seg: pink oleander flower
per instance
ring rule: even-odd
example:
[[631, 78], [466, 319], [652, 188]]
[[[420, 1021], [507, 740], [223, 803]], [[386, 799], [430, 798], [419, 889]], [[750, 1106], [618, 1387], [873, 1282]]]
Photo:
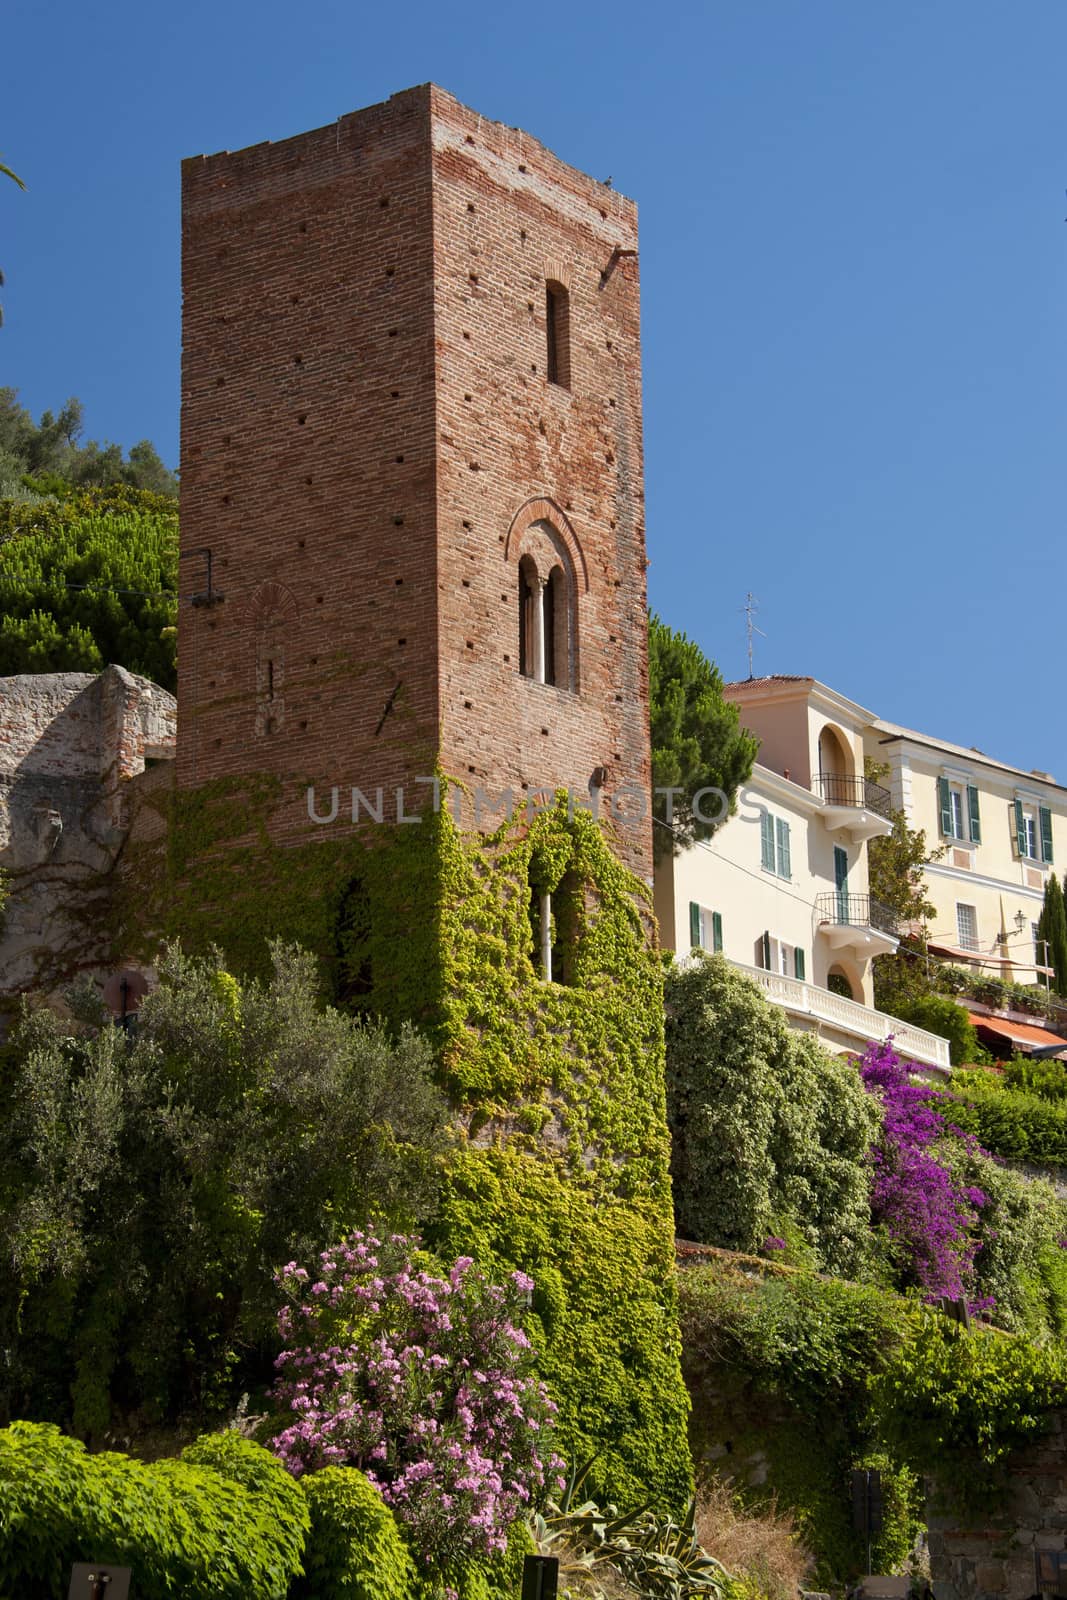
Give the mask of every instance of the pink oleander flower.
[[556, 1409], [534, 1374], [531, 1342], [517, 1323], [534, 1283], [524, 1272], [514, 1272], [505, 1286], [491, 1285], [469, 1257], [456, 1260], [445, 1279], [415, 1268], [413, 1258], [419, 1241], [396, 1234], [382, 1238], [366, 1230], [320, 1255], [315, 1283], [293, 1262], [275, 1276], [287, 1301], [278, 1314], [286, 1347], [277, 1359], [276, 1397], [288, 1406], [293, 1419], [271, 1445], [293, 1475], [336, 1463], [361, 1467], [406, 1527], [427, 1568], [440, 1573], [470, 1555], [488, 1556], [505, 1548], [507, 1527], [541, 1495], [562, 1464], [549, 1446]]

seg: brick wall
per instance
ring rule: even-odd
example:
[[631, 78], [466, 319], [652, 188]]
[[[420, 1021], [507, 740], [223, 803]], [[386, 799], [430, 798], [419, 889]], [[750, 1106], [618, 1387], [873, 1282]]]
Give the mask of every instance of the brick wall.
[[[276, 825], [284, 833], [307, 832], [303, 785], [411, 786], [435, 761], [473, 786], [573, 785], [584, 798], [593, 768], [608, 767], [610, 787], [648, 784], [645, 580], [637, 266], [634, 205], [560, 161], [528, 135], [481, 119], [438, 89], [426, 85], [297, 138], [183, 164], [182, 572], [179, 785], [266, 770], [293, 780]], [[531, 682], [518, 675], [519, 559], [547, 536], [569, 572], [578, 671], [575, 689]], [[570, 388], [546, 381], [546, 279], [568, 291]], [[621, 830], [622, 853], [646, 878], [652, 876], [649, 823]], [[202, 547], [211, 547], [219, 604], [190, 604], [207, 587]]]

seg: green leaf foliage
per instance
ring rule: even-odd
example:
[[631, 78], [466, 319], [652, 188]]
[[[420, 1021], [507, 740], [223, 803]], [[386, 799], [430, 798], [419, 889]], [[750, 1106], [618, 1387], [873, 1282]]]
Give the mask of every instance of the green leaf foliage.
[[226, 1407], [235, 1390], [269, 1378], [276, 1345], [274, 1267], [294, 1256], [310, 1256], [378, 1210], [416, 1223], [435, 1203], [435, 1152], [444, 1146], [445, 1106], [430, 1083], [430, 1052], [408, 1027], [393, 1034], [320, 1005], [316, 967], [309, 957], [278, 945], [269, 982], [239, 985], [211, 959], [190, 960], [173, 949], [160, 965], [160, 986], [144, 1003], [133, 1041], [86, 1008], [75, 1026], [42, 1011], [27, 1018], [11, 1049], [6, 1114], [0, 1121], [0, 1237], [7, 1268], [0, 1285], [0, 1325], [6, 1356], [0, 1393], [9, 1413], [29, 1409], [99, 1439], [118, 1416], [136, 1407], [150, 1420]]
[[21, 482], [32, 494], [69, 491], [70, 487], [122, 485], [172, 497], [178, 493], [176, 476], [165, 467], [151, 443], [145, 439], [132, 446], [126, 459], [118, 444], [79, 443], [83, 430], [83, 406], [76, 398], [70, 398], [57, 414], [45, 410], [38, 424], [18, 401], [18, 390], [0, 386], [0, 493], [11, 493], [11, 486]]
[[1067, 1252], [1060, 1243], [1067, 1238], [1067, 1205], [1049, 1182], [1022, 1176], [997, 1161], [956, 1141], [944, 1141], [939, 1153], [962, 1185], [980, 1188], [986, 1199], [976, 1215], [980, 1245], [975, 1257], [974, 1299], [993, 1299], [991, 1315], [997, 1326], [1039, 1341], [1067, 1337]]
[[1067, 1165], [1067, 1103], [1039, 1094], [984, 1085], [978, 1074], [968, 1075], [966, 1082], [954, 1080], [955, 1103], [951, 1112], [952, 1121], [967, 1132], [974, 1134], [985, 1148], [1000, 1157], [1058, 1165]]
[[112, 489], [85, 490], [32, 504], [0, 499], [0, 606], [6, 619], [0, 642], [0, 677], [30, 672], [95, 671], [115, 662], [172, 690], [176, 681], [175, 639], [178, 531], [176, 502], [160, 496], [120, 486]]
[[[679, 1365], [668, 1142], [663, 1083], [662, 966], [651, 942], [651, 893], [621, 863], [601, 828], [586, 811], [568, 818], [566, 801], [485, 837], [460, 834], [446, 806], [417, 825], [353, 835], [318, 829], [309, 845], [271, 843], [272, 818], [295, 804], [304, 814], [306, 794], [265, 779], [187, 791], [152, 844], [127, 854], [131, 885], [119, 938], [128, 952], [162, 926], [180, 930], [193, 949], [221, 945], [236, 972], [260, 970], [266, 938], [281, 929], [316, 953], [336, 996], [397, 1028], [412, 1020], [429, 1040], [458, 1131], [457, 1146], [445, 1157], [440, 1207], [422, 1231], [442, 1260], [469, 1254], [491, 1278], [519, 1268], [534, 1277], [537, 1365], [559, 1407], [563, 1450], [575, 1459], [597, 1458], [590, 1489], [623, 1505], [654, 1494], [667, 1506], [681, 1507], [692, 1488], [685, 1428], [688, 1405]], [[539, 973], [529, 910], [534, 890], [551, 893], [564, 982], [545, 982]]]
[[767, 1002], [760, 989], [719, 956], [696, 957], [692, 965], [668, 971], [665, 993], [668, 1115], [672, 1136], [672, 1173], [678, 1230], [687, 1239], [741, 1251], [758, 1251], [767, 1236], [790, 1229], [805, 1242], [813, 1264], [838, 1272], [857, 1272], [870, 1238], [869, 1189], [866, 1153], [879, 1125], [877, 1106], [864, 1091], [854, 1065], [790, 1031], [780, 1010]]
[[[1038, 948], [1042, 958], [1042, 965], [1051, 966], [1053, 970], [1052, 985], [1058, 994], [1067, 996], [1067, 908], [1064, 901], [1064, 894], [1057, 876], [1054, 872], [1049, 874], [1045, 887], [1043, 907], [1039, 918], [1037, 932]], [[1046, 941], [1046, 948], [1042, 950], [1041, 941]]]
[[886, 1002], [891, 1015], [949, 1040], [951, 1065], [967, 1065], [986, 1060], [987, 1053], [980, 1044], [976, 1031], [965, 1009], [946, 995], [931, 993], [921, 993], [902, 998], [889, 997]]
[[698, 1473], [706, 1460], [733, 1477], [735, 1488], [753, 1506], [772, 1494], [795, 1514], [804, 1539], [816, 1555], [818, 1582], [836, 1587], [866, 1570], [866, 1551], [852, 1530], [849, 1495], [850, 1470], [875, 1466], [882, 1474], [886, 1518], [873, 1550], [878, 1571], [894, 1571], [905, 1559], [921, 1521], [921, 1499], [915, 1474], [885, 1447], [870, 1400], [872, 1381], [892, 1364], [907, 1335], [912, 1310], [905, 1302], [874, 1288], [726, 1257], [685, 1268], [680, 1277], [683, 1362], [693, 1399], [693, 1444]]
[[134, 1569], [137, 1600], [169, 1600], [178, 1593], [192, 1600], [285, 1600], [300, 1564], [310, 1518], [304, 1493], [265, 1449], [235, 1437], [221, 1445], [202, 1440], [179, 1459], [147, 1464], [116, 1453], [89, 1454], [81, 1444], [48, 1425], [17, 1421], [0, 1433], [0, 1591], [64, 1600], [73, 1562], [107, 1559]]
[[883, 1436], [918, 1470], [931, 1473], [945, 1498], [964, 1508], [993, 1504], [1002, 1488], [1000, 1471], [1011, 1452], [1045, 1435], [1053, 1413], [1063, 1405], [1067, 1384], [1067, 1364], [1062, 1349], [1004, 1335], [978, 1326], [965, 1332], [936, 1312], [923, 1312], [911, 1335], [879, 1378], [873, 1395]]
[[713, 793], [698, 804], [704, 815], [722, 821], [732, 808], [737, 790], [751, 775], [759, 740], [740, 725], [738, 709], [724, 698], [722, 676], [694, 642], [667, 627], [654, 613], [649, 620], [649, 685], [653, 788], [676, 789], [668, 820], [668, 798], [657, 793], [653, 807], [656, 855], [676, 853], [695, 840], [710, 839], [717, 823], [702, 821], [691, 803], [701, 789], [721, 790], [728, 809], [720, 812], [722, 802]]
[[293, 1585], [292, 1600], [410, 1600], [416, 1588], [416, 1569], [393, 1516], [379, 1494], [362, 1473], [352, 1468], [330, 1467], [297, 1480], [307, 1500], [311, 1523], [303, 1576]]

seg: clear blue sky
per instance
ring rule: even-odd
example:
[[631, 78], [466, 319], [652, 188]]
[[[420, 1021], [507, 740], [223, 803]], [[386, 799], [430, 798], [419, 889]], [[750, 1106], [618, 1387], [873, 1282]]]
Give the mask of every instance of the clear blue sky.
[[35, 414], [75, 393], [85, 402], [88, 434], [129, 444], [146, 435], [176, 464], [179, 384], [179, 159], [290, 135], [431, 78], [487, 115], [529, 129], [564, 158], [638, 199], [641, 219], [650, 600], [668, 621], [696, 638], [729, 677], [746, 674], [743, 603], [749, 588], [760, 597], [756, 671], [811, 673], [889, 718], [1067, 779], [1063, 731], [1067, 301], [1067, 9], [1062, 0], [880, 0], [709, 0], [708, 4], [537, 6], [256, 0], [187, 0], [179, 5], [18, 1], [5, 13], [0, 81], [0, 153], [30, 187], [0, 186], [0, 264], [6, 273], [0, 373]]

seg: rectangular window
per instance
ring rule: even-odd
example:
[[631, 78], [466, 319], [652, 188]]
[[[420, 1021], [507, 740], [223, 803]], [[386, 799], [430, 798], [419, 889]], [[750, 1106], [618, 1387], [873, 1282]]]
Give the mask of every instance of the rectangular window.
[[719, 912], [706, 908], [695, 902], [690, 902], [690, 935], [691, 947], [715, 953], [723, 950], [722, 918]]
[[1043, 863], [1050, 865], [1053, 861], [1052, 815], [1050, 810], [1045, 807], [1038, 807], [1040, 842], [1040, 858]]
[[762, 811], [760, 816], [761, 828], [761, 864], [763, 869], [786, 879], [791, 878], [790, 824], [783, 819], [774, 817], [766, 811]]
[[794, 951], [794, 965], [795, 977], [799, 980], [804, 982], [806, 975], [806, 971], [805, 952], [801, 947], [796, 947]]
[[981, 833], [979, 799], [979, 792], [976, 786], [970, 784], [967, 788], [970, 840], [976, 844], [981, 843]]
[[790, 833], [789, 823], [779, 818], [776, 822], [777, 860], [777, 874], [786, 879], [791, 878]]
[[1024, 854], [1027, 858], [1035, 860], [1039, 858], [1037, 820], [1031, 812], [1024, 812]]
[[981, 842], [981, 832], [979, 792], [976, 786], [957, 784], [944, 777], [939, 777], [937, 781], [940, 830], [942, 836], [956, 841], [977, 844]]
[[563, 285], [551, 282], [546, 285], [546, 372], [549, 382], [564, 388], [570, 388], [569, 294]]
[[961, 950], [978, 952], [979, 948], [977, 913], [975, 906], [957, 902], [957, 916], [958, 938]]

